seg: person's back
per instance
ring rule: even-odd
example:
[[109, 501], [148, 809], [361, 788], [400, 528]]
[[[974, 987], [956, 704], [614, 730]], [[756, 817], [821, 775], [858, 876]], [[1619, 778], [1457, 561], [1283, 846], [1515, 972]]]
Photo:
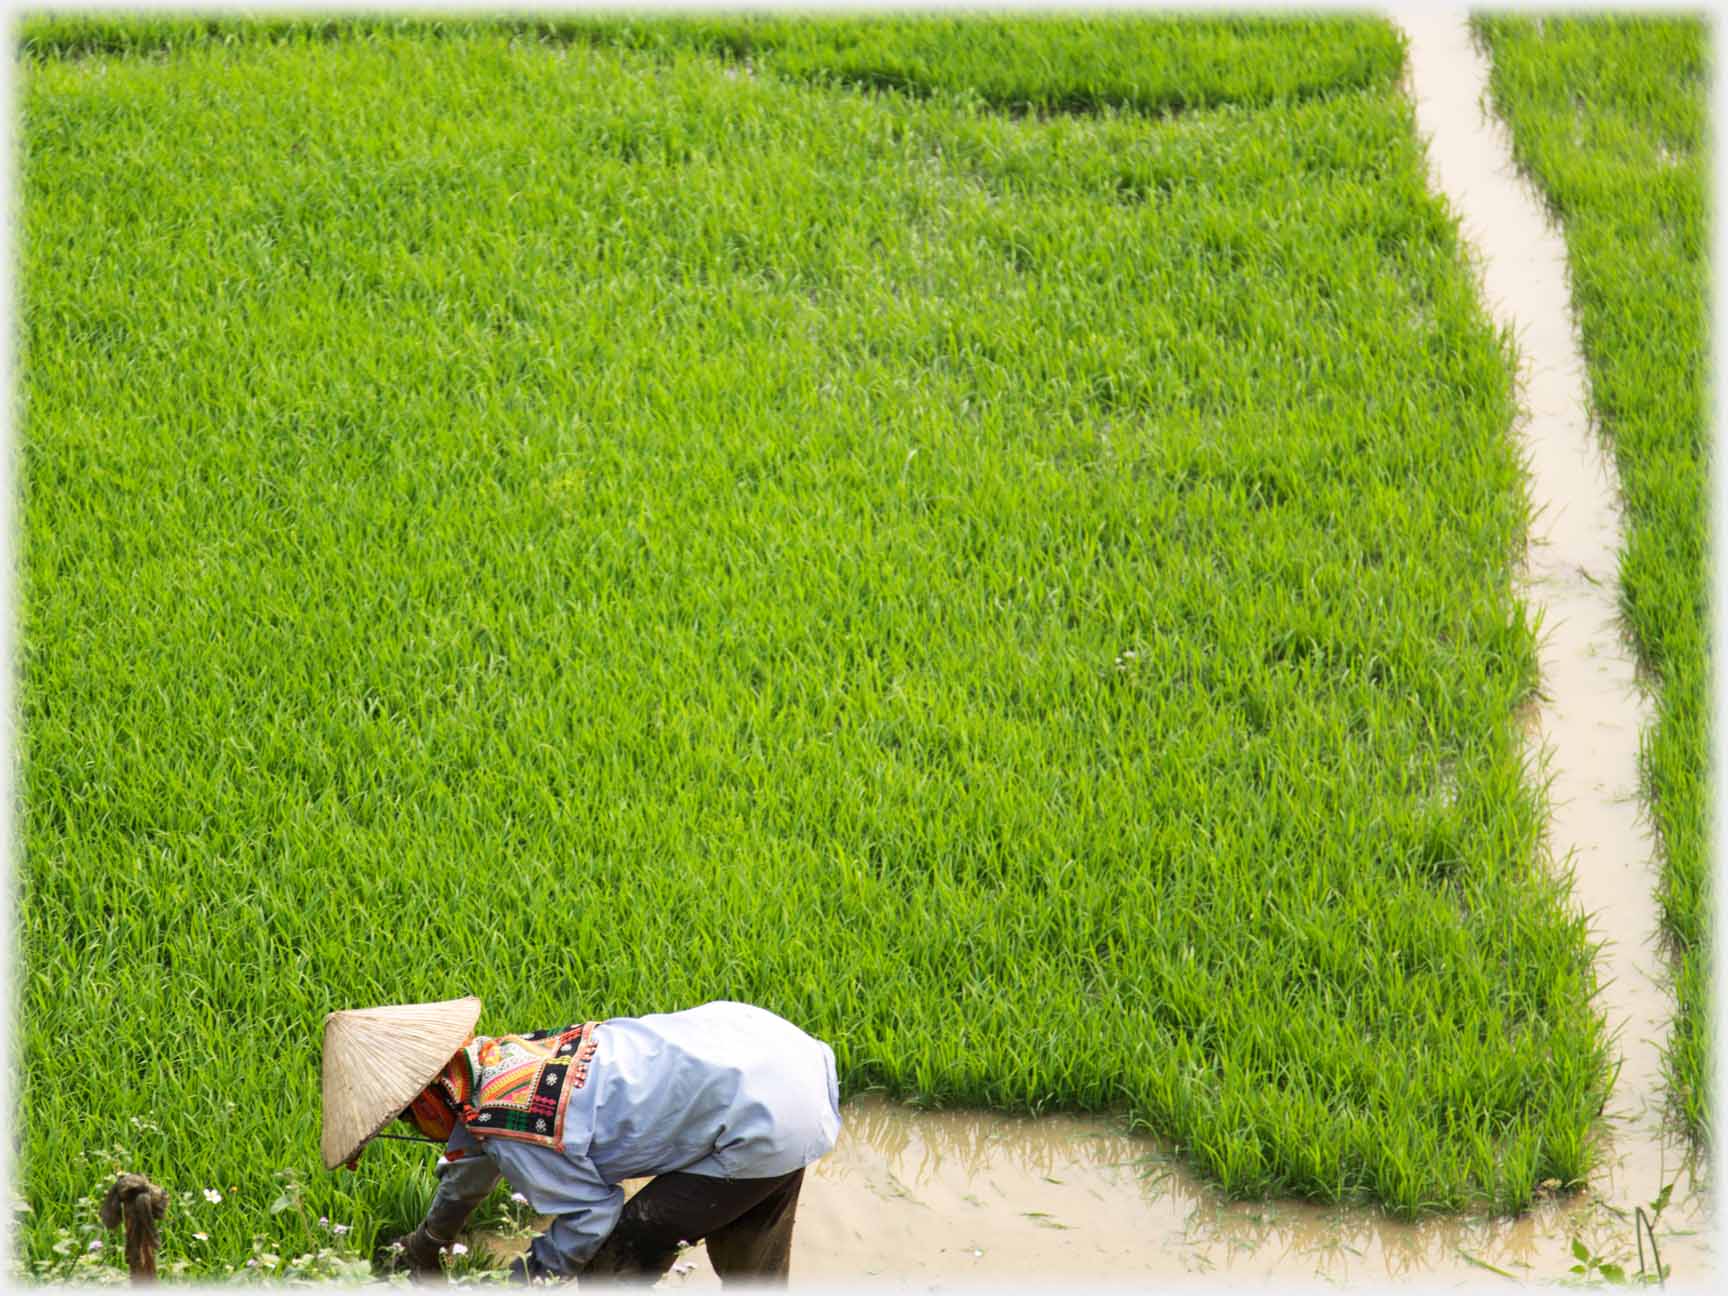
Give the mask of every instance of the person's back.
[[595, 1050], [586, 1084], [572, 1099], [565, 1130], [566, 1154], [583, 1151], [571, 1144], [586, 1133], [586, 1154], [610, 1182], [676, 1170], [728, 1178], [760, 1178], [789, 1173], [830, 1152], [840, 1128], [833, 1050], [780, 1017], [752, 1005], [719, 1001], [681, 1012], [604, 1020], [594, 1030]]

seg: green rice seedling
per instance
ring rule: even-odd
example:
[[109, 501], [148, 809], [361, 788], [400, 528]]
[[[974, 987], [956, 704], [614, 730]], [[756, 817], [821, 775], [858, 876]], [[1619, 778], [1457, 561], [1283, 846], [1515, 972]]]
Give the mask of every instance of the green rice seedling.
[[1707, 217], [1708, 29], [1702, 17], [1603, 15], [1531, 18], [1492, 15], [1475, 22], [1493, 57], [1491, 94], [1511, 126], [1515, 157], [1545, 195], [1564, 232], [1595, 417], [1612, 449], [1626, 505], [1628, 535], [1619, 570], [1624, 616], [1656, 691], [1655, 722], [1642, 739], [1643, 782], [1663, 855], [1662, 913], [1674, 952], [1677, 1011], [1665, 1061], [1674, 1104], [1695, 1137], [1707, 1143], [1711, 1124], [1709, 971], [1708, 640], [1706, 480], [1709, 458], [1706, 387], [1708, 302]]
[[1121, 109], [1163, 114], [1230, 104], [1261, 104], [1343, 92], [1381, 83], [1401, 56], [1400, 38], [1391, 27], [1330, 20], [1250, 17], [1201, 20], [1178, 17], [1108, 15], [1020, 19], [718, 14], [672, 21], [611, 16], [424, 17], [396, 16], [346, 19], [110, 16], [28, 15], [21, 24], [19, 50], [36, 59], [179, 54], [205, 48], [264, 43], [303, 46], [324, 42], [406, 37], [432, 42], [501, 36], [551, 45], [579, 44], [666, 55], [695, 50], [756, 74], [919, 95], [950, 93], [1016, 112], [1086, 112]]
[[[337, 1220], [359, 1256], [426, 1206], [424, 1150], [377, 1145], [356, 1177], [317, 1169], [317, 1023], [333, 1007], [480, 994], [483, 1032], [671, 1009], [719, 996], [760, 1002], [834, 1043], [844, 1092], [1032, 1111], [1106, 1110], [1169, 1140], [1228, 1192], [1379, 1202], [1399, 1212], [1522, 1205], [1543, 1175], [1581, 1176], [1607, 1067], [1585, 929], [1536, 853], [1543, 813], [1514, 720], [1536, 679], [1531, 629], [1511, 583], [1528, 509], [1513, 440], [1512, 344], [1487, 323], [1446, 210], [1429, 193], [1389, 27], [1375, 20], [946, 24], [781, 32], [746, 71], [700, 20], [584, 39], [522, 26], [28, 26], [20, 73], [21, 1195], [20, 1261], [44, 1265], [87, 1182], [79, 1151], [138, 1116], [160, 1126], [133, 1166], [177, 1193], [170, 1260], [201, 1276], [279, 1271]], [[977, 69], [1000, 40], [1051, 52], [1035, 86], [991, 85]], [[887, 90], [840, 57], [862, 47], [918, 84]]]

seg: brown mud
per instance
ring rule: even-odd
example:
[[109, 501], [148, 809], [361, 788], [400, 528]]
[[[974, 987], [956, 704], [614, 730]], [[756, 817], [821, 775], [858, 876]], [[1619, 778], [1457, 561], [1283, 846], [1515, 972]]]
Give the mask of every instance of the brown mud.
[[[1588, 416], [1588, 381], [1571, 312], [1564, 245], [1535, 193], [1515, 172], [1505, 129], [1487, 108], [1486, 63], [1460, 14], [1400, 13], [1410, 43], [1406, 86], [1428, 145], [1432, 181], [1461, 220], [1494, 321], [1513, 328], [1522, 361], [1523, 438], [1535, 515], [1521, 592], [1542, 614], [1542, 698], [1525, 728], [1549, 784], [1551, 860], [1574, 877], [1573, 896], [1599, 941], [1600, 1000], [1622, 1061], [1605, 1114], [1602, 1162], [1584, 1191], [1545, 1198], [1519, 1218], [1456, 1216], [1404, 1224], [1374, 1210], [1288, 1202], [1225, 1203], [1151, 1141], [1126, 1135], [1110, 1119], [915, 1111], [868, 1096], [846, 1104], [840, 1144], [806, 1176], [794, 1251], [794, 1282], [817, 1285], [883, 1282], [932, 1288], [1035, 1283], [1307, 1283], [1473, 1287], [1568, 1279], [1573, 1241], [1638, 1273], [1633, 1213], [1672, 1183], [1673, 1195], [1655, 1230], [1674, 1287], [1704, 1287], [1716, 1273], [1713, 1202], [1702, 1169], [1664, 1119], [1660, 1053], [1672, 1009], [1658, 937], [1656, 851], [1641, 805], [1636, 750], [1649, 713], [1616, 605], [1621, 520], [1614, 472]], [[688, 1251], [660, 1286], [718, 1287], [700, 1245]]]

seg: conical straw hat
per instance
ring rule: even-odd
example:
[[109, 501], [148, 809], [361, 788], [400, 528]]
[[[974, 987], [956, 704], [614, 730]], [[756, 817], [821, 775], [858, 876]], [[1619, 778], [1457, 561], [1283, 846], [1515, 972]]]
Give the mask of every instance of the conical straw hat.
[[471, 1037], [483, 1005], [475, 996], [448, 1001], [330, 1012], [325, 1019], [323, 1039], [323, 1112], [322, 1153], [327, 1168], [333, 1169], [352, 1159], [365, 1143], [402, 1112]]

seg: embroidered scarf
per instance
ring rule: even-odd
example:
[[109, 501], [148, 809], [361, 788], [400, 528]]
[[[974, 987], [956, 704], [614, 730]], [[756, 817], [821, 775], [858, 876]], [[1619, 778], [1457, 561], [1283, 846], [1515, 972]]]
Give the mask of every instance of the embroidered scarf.
[[565, 1113], [571, 1094], [586, 1083], [588, 1064], [596, 1050], [595, 1022], [553, 1030], [495, 1037], [476, 1037], [460, 1050], [426, 1090], [454, 1115], [460, 1115], [472, 1135], [515, 1139], [554, 1148], [562, 1147]]

